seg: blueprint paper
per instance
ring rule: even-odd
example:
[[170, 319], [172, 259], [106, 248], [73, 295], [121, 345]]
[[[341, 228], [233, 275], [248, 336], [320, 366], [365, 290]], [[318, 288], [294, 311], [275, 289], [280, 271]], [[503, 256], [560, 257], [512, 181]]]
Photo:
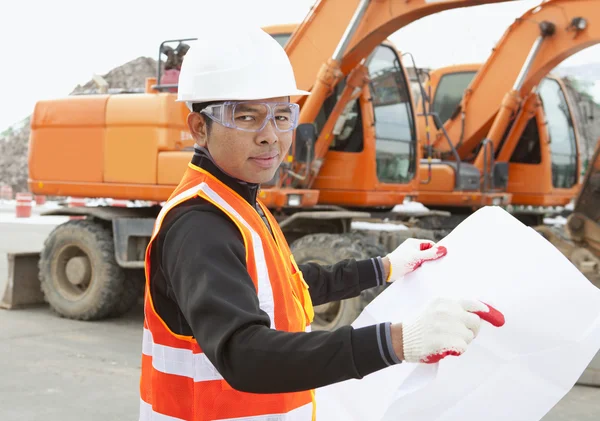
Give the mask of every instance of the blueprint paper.
[[559, 251], [534, 230], [524, 225], [499, 207], [486, 207], [474, 213], [438, 244], [447, 246], [448, 254], [440, 260], [423, 264], [418, 270], [393, 284], [369, 304], [353, 324], [355, 328], [386, 321], [395, 323], [417, 316], [428, 302], [438, 296], [479, 299], [495, 307], [505, 315], [506, 324], [498, 329], [483, 321], [478, 336], [462, 356], [445, 358], [436, 364], [415, 364], [405, 363], [384, 369], [359, 380], [351, 380], [317, 389], [317, 417], [319, 421], [342, 419], [352, 421], [404, 420], [421, 421], [539, 420], [570, 390], [600, 348], [600, 290], [591, 284]]

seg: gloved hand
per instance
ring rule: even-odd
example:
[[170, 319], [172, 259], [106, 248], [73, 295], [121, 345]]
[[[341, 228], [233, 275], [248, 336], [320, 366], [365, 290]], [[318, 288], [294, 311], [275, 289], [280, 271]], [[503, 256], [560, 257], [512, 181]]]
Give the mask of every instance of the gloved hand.
[[434, 241], [409, 238], [406, 240], [393, 251], [386, 256], [389, 260], [390, 264], [390, 273], [388, 277], [388, 282], [392, 282], [415, 270], [422, 265], [423, 262], [437, 259], [446, 255], [447, 249], [443, 246], [436, 246]]
[[414, 321], [402, 323], [402, 336], [404, 360], [408, 362], [434, 363], [449, 355], [458, 356], [464, 353], [468, 346], [479, 333], [481, 320], [487, 321], [494, 326], [499, 327], [505, 323], [504, 315], [492, 307], [476, 300], [457, 300], [438, 298], [430, 304]]

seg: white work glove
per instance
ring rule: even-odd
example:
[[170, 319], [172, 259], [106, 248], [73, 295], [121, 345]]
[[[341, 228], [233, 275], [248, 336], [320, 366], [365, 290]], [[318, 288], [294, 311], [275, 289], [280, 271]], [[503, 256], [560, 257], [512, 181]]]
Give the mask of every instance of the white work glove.
[[447, 249], [443, 246], [436, 246], [434, 241], [418, 239], [408, 238], [393, 251], [386, 256], [390, 262], [390, 272], [387, 281], [392, 282], [401, 278], [421, 266], [423, 262], [437, 259], [446, 255]]
[[490, 306], [476, 300], [455, 300], [443, 298], [438, 298], [428, 305], [426, 309], [412, 322], [402, 323], [402, 332], [404, 360], [408, 362], [434, 363], [449, 355], [458, 356], [464, 353], [469, 345], [479, 332], [482, 319], [497, 327], [502, 326], [505, 321], [502, 313]]

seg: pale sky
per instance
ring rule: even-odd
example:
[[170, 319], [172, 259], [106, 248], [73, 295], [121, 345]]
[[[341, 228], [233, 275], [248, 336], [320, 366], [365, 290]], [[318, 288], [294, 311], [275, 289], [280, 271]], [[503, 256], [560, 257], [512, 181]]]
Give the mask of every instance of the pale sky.
[[[311, 0], [146, 0], [106, 0], [98, 2], [67, 0], [22, 0], [18, 1], [2, 1], [0, 5], [0, 37], [4, 42], [0, 72], [3, 93], [0, 97], [0, 131], [30, 115], [37, 100], [66, 96], [78, 84], [86, 83], [94, 73], [101, 74], [140, 56], [158, 57], [158, 44], [167, 39], [196, 37], [195, 32], [204, 19], [210, 19], [218, 12], [225, 21], [228, 16], [243, 16], [261, 26], [279, 23], [296, 23], [301, 21], [315, 1]], [[523, 0], [514, 2], [478, 6], [448, 11], [424, 18], [400, 30], [388, 38], [403, 52], [412, 52], [420, 67], [437, 67], [453, 64], [485, 60], [508, 26], [525, 11], [539, 4], [541, 0]], [[565, 61], [562, 65], [575, 65], [600, 61], [600, 45], [588, 49]], [[215, 32], [214, 41], [219, 42], [219, 34]]]

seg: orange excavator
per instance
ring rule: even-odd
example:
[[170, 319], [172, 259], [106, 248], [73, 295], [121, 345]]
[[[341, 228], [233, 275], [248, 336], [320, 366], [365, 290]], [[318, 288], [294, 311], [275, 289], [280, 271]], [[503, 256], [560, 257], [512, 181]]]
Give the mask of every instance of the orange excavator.
[[[428, 145], [431, 157], [440, 159], [420, 164], [421, 183], [419, 201], [431, 207], [463, 207], [490, 203], [476, 203], [477, 197], [469, 198], [470, 193], [504, 192], [511, 195], [510, 205], [516, 206], [556, 206], [568, 204], [578, 191], [580, 179], [577, 131], [573, 123], [573, 113], [562, 82], [548, 75], [550, 71], [568, 57], [600, 41], [600, 27], [596, 21], [600, 15], [600, 2], [596, 0], [557, 0], [543, 3], [527, 12], [510, 26], [484, 65], [460, 65], [435, 70], [430, 74], [428, 101], [420, 101], [425, 108], [419, 122], [422, 145]], [[476, 176], [472, 185], [466, 186], [460, 183], [458, 167]], [[527, 223], [539, 223], [541, 214], [532, 214]]]
[[[494, 183], [494, 189], [504, 185], [504, 190], [511, 195], [511, 203], [513, 207], [523, 206], [541, 207], [537, 212], [530, 214], [529, 223], [538, 223], [544, 211], [543, 207], [552, 206], [562, 207], [573, 199], [579, 188], [580, 165], [578, 161], [579, 134], [575, 122], [574, 104], [570, 101], [565, 84], [560, 78], [549, 74], [543, 78], [538, 87], [525, 97], [505, 130], [502, 141], [494, 157], [495, 164], [506, 165], [506, 182]], [[464, 64], [438, 68], [430, 72], [428, 82], [431, 112], [439, 114], [439, 121], [446, 122], [460, 112], [460, 103], [464, 93], [470, 96], [469, 84], [481, 68], [481, 64]], [[439, 193], [434, 186], [423, 185], [424, 194], [420, 195], [420, 200], [430, 206], [435, 207], [440, 205]], [[422, 164], [420, 168], [422, 180], [432, 179], [433, 175], [428, 164]], [[418, 121], [420, 125], [425, 125], [425, 115], [421, 114]], [[481, 189], [491, 189], [493, 180], [487, 179], [487, 187]], [[463, 121], [468, 117], [461, 113], [458, 118]], [[443, 127], [434, 122], [435, 129]]]
[[[413, 102], [405, 68], [397, 51], [385, 41], [388, 35], [419, 18], [450, 9], [512, 0], [395, 1], [391, 0], [319, 0], [285, 44], [301, 88], [313, 93], [300, 101], [301, 114], [289, 160], [270, 184], [262, 187], [259, 197], [274, 212], [299, 262], [313, 260], [331, 264], [346, 257], [362, 258], [385, 252], [378, 243], [371, 243], [352, 234], [352, 223], [358, 219], [382, 221], [392, 208], [417, 191], [419, 152]], [[160, 63], [157, 77], [147, 80], [145, 93], [79, 95], [36, 103], [31, 122], [29, 158], [29, 186], [35, 194], [124, 199], [160, 202], [166, 200], [178, 182], [191, 156], [192, 141], [185, 125], [186, 108], [175, 100], [172, 85], [160, 85]], [[47, 212], [79, 218], [57, 226], [47, 239], [39, 258], [39, 275], [45, 299], [60, 316], [84, 320], [118, 316], [127, 311], [141, 294], [144, 252], [160, 205], [137, 207], [73, 207]], [[314, 328], [331, 329], [354, 320], [370, 297], [364, 295], [316, 309]], [[385, 238], [390, 249], [415, 231], [404, 230]], [[18, 296], [13, 282], [12, 297]]]

